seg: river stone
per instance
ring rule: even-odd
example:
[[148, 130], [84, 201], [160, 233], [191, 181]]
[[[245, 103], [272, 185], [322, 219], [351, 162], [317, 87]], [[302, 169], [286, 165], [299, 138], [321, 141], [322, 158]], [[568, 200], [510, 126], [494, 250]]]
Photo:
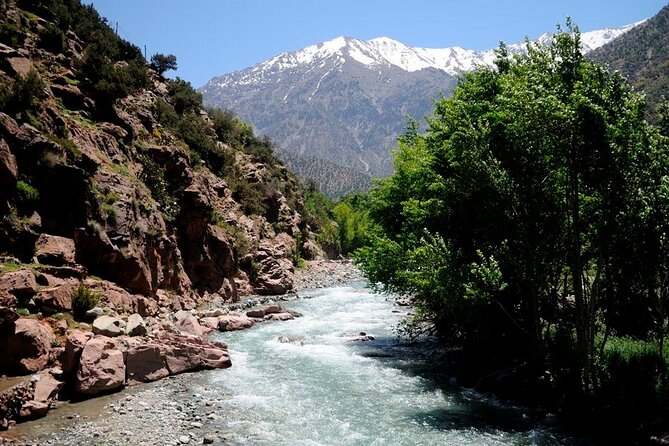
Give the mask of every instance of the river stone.
[[246, 316], [248, 317], [257, 318], [262, 318], [265, 316], [265, 312], [262, 308], [258, 308], [256, 309], [252, 309], [246, 312]]
[[124, 328], [125, 324], [121, 319], [109, 316], [99, 316], [93, 323], [93, 327], [92, 329], [94, 334], [111, 337], [121, 336], [124, 332]]

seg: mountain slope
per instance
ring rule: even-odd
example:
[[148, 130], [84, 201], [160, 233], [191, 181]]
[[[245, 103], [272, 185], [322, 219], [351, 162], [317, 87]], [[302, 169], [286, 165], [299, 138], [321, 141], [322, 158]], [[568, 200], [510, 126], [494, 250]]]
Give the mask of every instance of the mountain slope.
[[[481, 65], [492, 66], [495, 58], [494, 50], [476, 51], [456, 47], [442, 49], [412, 48], [386, 37], [364, 41], [348, 37], [339, 37], [330, 41], [310, 46], [299, 51], [282, 53], [267, 61], [247, 69], [212, 79], [201, 90], [206, 104], [234, 110], [243, 119], [251, 123], [262, 134], [266, 134], [276, 141], [285, 155], [291, 152], [308, 159], [320, 159], [368, 174], [373, 177], [384, 177], [392, 172], [390, 151], [395, 145], [395, 137], [405, 129], [407, 116], [421, 118], [432, 109], [434, 97], [450, 94], [460, 74]], [[582, 34], [584, 49], [590, 51], [630, 30], [631, 25], [623, 28], [595, 31]], [[318, 173], [318, 167], [309, 168], [323, 189], [329, 189], [330, 176]], [[511, 52], [523, 51], [524, 43], [509, 45]], [[539, 42], [551, 39], [549, 34], [540, 37]]]
[[[200, 96], [187, 82], [167, 80], [149, 67], [137, 47], [119, 38], [91, 6], [81, 5], [78, 0], [27, 2], [7, 0], [0, 3], [0, 241], [0, 257], [9, 255], [13, 262], [30, 263], [37, 259], [46, 267], [67, 267], [65, 279], [86, 278], [87, 272], [147, 298], [153, 307], [193, 308], [201, 299], [236, 300], [247, 293], [284, 293], [292, 289], [293, 260], [314, 238], [298, 181], [272, 153], [270, 142], [255, 137], [248, 127], [219, 112], [204, 112]], [[57, 252], [41, 252], [44, 244]], [[0, 303], [5, 294], [0, 285]]]
[[611, 69], [619, 71], [624, 75], [639, 89], [647, 94], [648, 109], [651, 116], [657, 104], [662, 95], [669, 97], [669, 5], [663, 8], [659, 13], [620, 38], [592, 52], [589, 57], [600, 63], [609, 65]]

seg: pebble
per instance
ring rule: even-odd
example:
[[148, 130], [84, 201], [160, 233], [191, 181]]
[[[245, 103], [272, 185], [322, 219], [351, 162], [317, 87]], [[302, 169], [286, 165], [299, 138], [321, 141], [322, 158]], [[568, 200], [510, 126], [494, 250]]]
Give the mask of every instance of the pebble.
[[179, 442], [182, 444], [186, 444], [190, 443], [191, 438], [190, 437], [185, 435], [181, 435], [180, 437], [179, 435]]

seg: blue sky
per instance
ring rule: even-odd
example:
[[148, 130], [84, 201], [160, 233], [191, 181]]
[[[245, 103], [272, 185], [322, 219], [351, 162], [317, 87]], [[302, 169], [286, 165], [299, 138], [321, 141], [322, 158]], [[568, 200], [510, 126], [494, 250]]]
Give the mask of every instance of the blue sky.
[[570, 15], [583, 31], [626, 25], [654, 15], [666, 4], [666, 0], [429, 0], [102, 0], [93, 1], [96, 8], [114, 27], [118, 21], [119, 34], [142, 48], [146, 45], [148, 56], [156, 52], [176, 54], [179, 68], [176, 74], [199, 87], [213, 77], [248, 67], [284, 51], [295, 50], [342, 35], [365, 39], [387, 36], [411, 46], [438, 48], [454, 46], [480, 50], [496, 47], [500, 40], [510, 43], [554, 31], [556, 25]]

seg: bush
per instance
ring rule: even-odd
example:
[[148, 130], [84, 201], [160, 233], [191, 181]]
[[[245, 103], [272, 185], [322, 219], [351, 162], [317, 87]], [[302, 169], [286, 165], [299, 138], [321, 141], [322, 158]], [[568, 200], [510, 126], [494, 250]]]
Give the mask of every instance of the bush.
[[29, 184], [21, 180], [16, 183], [17, 193], [19, 201], [26, 203], [31, 203], [37, 201], [39, 198], [39, 191]]
[[31, 69], [26, 76], [17, 75], [11, 84], [0, 86], [0, 108], [11, 114], [28, 113], [38, 109], [42, 101], [46, 96], [45, 85], [39, 74], [36, 70]]
[[168, 90], [172, 104], [175, 110], [179, 115], [183, 115], [188, 112], [194, 112], [199, 110], [202, 104], [202, 95], [195, 90], [189, 82], [177, 77], [175, 80], [170, 80], [168, 83]]
[[98, 292], [91, 290], [82, 280], [72, 292], [72, 311], [75, 318], [82, 321], [86, 316], [86, 312], [94, 308], [100, 302], [100, 295]]
[[12, 46], [17, 46], [23, 43], [23, 35], [15, 24], [11, 23], [2, 23], [0, 26], [0, 42]]
[[46, 50], [56, 54], [64, 52], [65, 46], [65, 37], [63, 32], [55, 25], [49, 24], [39, 31], [40, 45]]

